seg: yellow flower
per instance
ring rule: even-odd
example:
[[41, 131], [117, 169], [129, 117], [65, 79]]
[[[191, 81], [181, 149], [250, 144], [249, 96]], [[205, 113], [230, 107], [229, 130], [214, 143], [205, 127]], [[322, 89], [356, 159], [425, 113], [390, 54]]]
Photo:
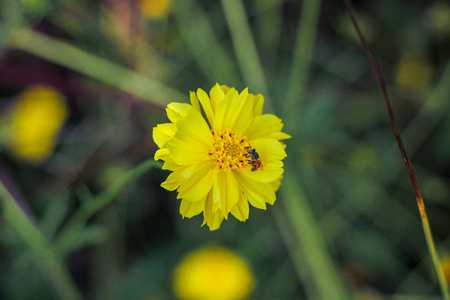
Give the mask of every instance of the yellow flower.
[[169, 6], [169, 0], [141, 0], [140, 5], [141, 3], [141, 13], [145, 16], [149, 18], [155, 19], [159, 19], [164, 17], [167, 15]]
[[49, 157], [53, 151], [58, 133], [66, 119], [68, 114], [64, 96], [57, 91], [51, 88], [43, 86], [35, 86], [28, 89], [19, 95], [17, 102], [11, 112], [10, 136], [8, 144], [10, 150], [19, 158], [35, 162], [41, 161]]
[[179, 298], [183, 300], [208, 300], [212, 299], [219, 300], [243, 300], [248, 298], [254, 286], [254, 282], [253, 277], [247, 264], [243, 259], [227, 249], [220, 247], [205, 247], [190, 254], [183, 260], [174, 273], [174, 289]]
[[[155, 154], [155, 159], [165, 161], [163, 169], [173, 171], [161, 186], [170, 191], [177, 189], [178, 197], [181, 201], [180, 212], [182, 216], [190, 218], [203, 212], [204, 222], [212, 230], [218, 229], [223, 219], [227, 219], [229, 212], [241, 222], [249, 218], [249, 204], [260, 209], [266, 209], [266, 203], [272, 204], [276, 201], [275, 192], [278, 188], [283, 171], [282, 159], [286, 157], [285, 146], [279, 140], [291, 137], [281, 131], [283, 125], [280, 119], [271, 114], [262, 114], [264, 99], [262, 95], [252, 95], [246, 89], [239, 94], [235, 89], [216, 84], [210, 91], [210, 96], [201, 89], [190, 93], [191, 104], [171, 103], [166, 108], [170, 123], [160, 124], [153, 129], [153, 139], [160, 149]], [[206, 120], [202, 115], [200, 103], [206, 116]]]

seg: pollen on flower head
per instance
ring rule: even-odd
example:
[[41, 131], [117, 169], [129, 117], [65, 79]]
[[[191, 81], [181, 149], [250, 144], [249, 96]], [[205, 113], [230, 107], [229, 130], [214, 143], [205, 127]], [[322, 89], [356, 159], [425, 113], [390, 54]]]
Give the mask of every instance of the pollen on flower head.
[[211, 130], [213, 138], [211, 150], [208, 153], [208, 155], [212, 156], [215, 160], [218, 170], [222, 170], [227, 171], [234, 169], [242, 169], [248, 166], [248, 158], [249, 156], [248, 151], [250, 147], [247, 142], [247, 136], [242, 136], [230, 130], [220, 131], [217, 133], [213, 130]]

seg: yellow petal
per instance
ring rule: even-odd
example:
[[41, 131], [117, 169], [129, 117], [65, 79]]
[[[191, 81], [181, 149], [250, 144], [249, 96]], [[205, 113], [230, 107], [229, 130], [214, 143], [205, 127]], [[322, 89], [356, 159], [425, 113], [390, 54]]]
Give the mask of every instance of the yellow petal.
[[209, 160], [204, 162], [197, 164], [195, 169], [191, 176], [185, 179], [178, 189], [179, 193], [177, 198], [187, 199], [191, 201], [198, 201], [202, 199], [206, 196], [213, 186], [213, 177], [214, 165], [212, 161]]
[[209, 157], [207, 154], [211, 147], [212, 143], [212, 136], [208, 126], [202, 116], [198, 113], [194, 113], [186, 116], [178, 121], [177, 124], [178, 129], [175, 135], [171, 141], [167, 143], [167, 147], [173, 160], [180, 165], [186, 165], [191, 164], [208, 159]]
[[166, 181], [165, 181], [161, 183], [161, 187], [169, 191], [173, 191], [177, 189], [179, 186], [181, 182], [180, 180], [176, 180], [173, 173], [172, 173], [167, 177]]
[[212, 210], [214, 213], [220, 210], [221, 211], [225, 219], [227, 219], [229, 213], [239, 200], [240, 194], [239, 186], [237, 182], [233, 171], [217, 171], [217, 169], [214, 173], [213, 198], [213, 205]]
[[191, 165], [193, 166], [182, 166], [175, 169], [160, 186], [170, 191], [172, 191], [176, 189], [185, 178], [189, 178], [191, 176], [195, 169], [195, 165]]
[[174, 124], [170, 123], [165, 123], [163, 124], [158, 124], [156, 128], [155, 126], [153, 129], [153, 139], [159, 148], [163, 148], [167, 142], [169, 142], [173, 137], [176, 131], [176, 127]]
[[240, 199], [236, 205], [232, 208], [231, 212], [235, 218], [242, 222], [248, 219], [249, 215], [249, 206], [247, 198], [245, 194], [241, 192], [241, 196]]
[[281, 119], [272, 114], [265, 114], [254, 117], [250, 126], [246, 132], [246, 134], [249, 140], [253, 140], [253, 139], [269, 137], [271, 134], [280, 133], [283, 126]]
[[281, 160], [286, 156], [286, 154], [282, 143], [277, 140], [273, 139], [267, 139], [259, 139], [248, 141], [252, 148], [254, 148], [259, 155], [262, 165], [259, 169], [255, 171], [251, 171], [251, 167], [249, 164], [248, 168], [241, 170], [241, 173], [251, 179], [256, 181], [269, 183], [274, 181], [278, 179], [283, 173], [283, 168], [284, 164]]
[[162, 167], [163, 170], [169, 170], [173, 171], [174, 170], [178, 167], [180, 167], [179, 165], [174, 162], [170, 157], [169, 159], [167, 159], [164, 163]]
[[267, 138], [258, 138], [260, 139], [250, 140], [249, 138], [249, 143], [258, 153], [260, 157], [262, 162], [274, 162], [279, 161], [283, 159], [287, 156], [284, 148], [282, 143], [275, 139]]
[[228, 108], [229, 113], [224, 121], [224, 128], [231, 128], [235, 131], [241, 133], [246, 132], [251, 123], [253, 116], [253, 98], [248, 93], [248, 88], [247, 88], [241, 92], [238, 97], [234, 98], [233, 99]]
[[191, 104], [195, 110], [199, 112], [200, 114], [201, 112], [199, 101], [195, 93], [191, 91], [190, 92], [190, 100]]
[[199, 201], [190, 201], [184, 198], [181, 202], [180, 209], [180, 214], [184, 217], [182, 218], [186, 217], [190, 218], [199, 214], [204, 210], [206, 197]]
[[224, 218], [223, 215], [220, 210], [215, 213], [214, 214], [212, 210], [213, 202], [212, 192], [210, 192], [207, 196], [205, 206], [205, 208], [203, 212], [204, 220], [202, 226], [206, 224], [207, 224], [209, 228], [211, 231], [216, 230], [219, 228]]
[[220, 85], [221, 88], [225, 95], [226, 94], [227, 94], [230, 89], [231, 88], [225, 85]]
[[170, 156], [170, 154], [167, 148], [163, 148], [158, 150], [157, 150], [154, 157], [155, 160], [160, 160], [160, 159], [164, 161], [164, 163], [162, 167], [163, 170], [169, 170], [173, 171], [181, 166], [177, 165]]
[[180, 167], [178, 164], [176, 164], [170, 156], [170, 154], [167, 148], [163, 148], [158, 150], [157, 150], [154, 157], [155, 160], [163, 160], [164, 162], [163, 166], [162, 167], [163, 170], [170, 170], [172, 171]]
[[261, 168], [255, 171], [251, 171], [251, 167], [241, 170], [241, 173], [250, 179], [259, 182], [270, 183], [278, 179], [282, 175], [284, 171], [283, 166], [285, 165], [280, 161], [276, 161], [278, 162], [263, 163]]
[[184, 103], [173, 102], [169, 104], [168, 103], [166, 110], [168, 117], [171, 122], [175, 123], [179, 120], [187, 115], [196, 111], [191, 105]]
[[197, 91], [197, 95], [200, 102], [202, 106], [206, 116], [208, 120], [210, 125], [212, 125], [214, 122], [214, 112], [212, 107], [211, 102], [209, 98], [207, 93], [201, 89], [198, 89]]
[[230, 106], [231, 106], [233, 102], [237, 102], [238, 100], [239, 94], [234, 88], [230, 88], [232, 89], [229, 89], [225, 96], [225, 98], [217, 107], [215, 113], [214, 123], [211, 124], [213, 124], [213, 128], [217, 131], [228, 129], [230, 129], [229, 125], [224, 123], [228, 120], [234, 113]]
[[224, 92], [218, 83], [216, 83], [216, 84], [210, 91], [210, 97], [213, 110], [216, 112], [219, 105], [224, 99], [225, 98], [225, 94]]
[[170, 158], [169, 152], [167, 148], [163, 148], [156, 151], [154, 157], [155, 161], [160, 160], [160, 159], [164, 161]]
[[258, 182], [253, 180], [242, 174], [238, 173], [236, 177], [241, 186], [241, 190], [246, 194], [247, 198], [251, 205], [257, 208], [262, 209], [267, 209], [265, 203], [273, 204], [276, 199], [275, 193], [271, 184], [271, 183]]
[[281, 180], [283, 177], [284, 176], [280, 176], [277, 180], [271, 183], [273, 190], [276, 192], [279, 188], [281, 184]]
[[254, 116], [258, 116], [262, 114], [263, 110], [264, 101], [264, 97], [260, 94], [259, 94], [255, 96], [254, 97]]
[[291, 138], [291, 136], [283, 132], [275, 132], [277, 133], [273, 133], [267, 136], [269, 138], [273, 138], [278, 140], [282, 140]]

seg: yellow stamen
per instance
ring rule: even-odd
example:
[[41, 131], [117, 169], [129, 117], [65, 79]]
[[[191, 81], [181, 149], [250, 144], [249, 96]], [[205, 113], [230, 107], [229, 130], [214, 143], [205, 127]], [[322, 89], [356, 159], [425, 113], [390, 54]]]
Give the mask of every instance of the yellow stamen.
[[248, 151], [250, 147], [247, 141], [247, 136], [242, 136], [230, 130], [215, 132], [213, 129], [211, 132], [213, 137], [212, 148], [207, 154], [215, 158], [215, 162], [219, 170], [223, 170], [228, 171], [232, 169], [242, 169], [247, 167], [249, 155]]

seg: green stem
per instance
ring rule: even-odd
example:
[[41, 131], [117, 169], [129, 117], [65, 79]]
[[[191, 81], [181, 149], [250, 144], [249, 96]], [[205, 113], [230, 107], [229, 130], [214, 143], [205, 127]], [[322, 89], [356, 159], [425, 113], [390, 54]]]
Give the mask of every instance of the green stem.
[[100, 57], [89, 53], [69, 44], [28, 29], [21, 29], [11, 32], [7, 41], [7, 46], [23, 50], [80, 73], [93, 78], [101, 82], [112, 86], [159, 106], [164, 107], [171, 101], [185, 99], [185, 95], [174, 89], [160, 82], [150, 78], [145, 77], [124, 67], [120, 66]]
[[435, 270], [438, 280], [440, 288], [445, 300], [450, 300], [450, 296], [449, 291], [447, 287], [447, 284], [438, 254], [436, 250], [431, 231], [424, 205], [422, 210], [419, 204], [419, 210], [421, 214], [422, 224], [426, 240], [430, 253]]
[[179, 29], [182, 36], [193, 56], [211, 84], [219, 83], [233, 86], [240, 81], [235, 63], [231, 59], [229, 55], [219, 42], [219, 38], [213, 29], [212, 23], [208, 16], [199, 5], [198, 1], [190, 0], [184, 0], [177, 3], [174, 7], [174, 14], [179, 24]]
[[269, 112], [273, 110], [271, 103], [263, 70], [247, 19], [245, 12], [245, 9], [241, 0], [222, 0], [222, 5], [231, 35], [233, 45], [242, 74], [245, 81], [250, 87], [258, 93], [262, 93], [266, 100], [265, 105]]
[[[295, 173], [290, 172], [283, 179], [283, 184], [281, 187], [286, 214], [299, 241], [298, 246], [302, 251], [291, 252], [298, 274], [303, 274], [304, 271], [300, 269], [302, 266], [301, 261], [307, 264], [319, 295], [318, 299], [340, 299], [345, 300], [349, 298], [332, 260], [328, 254], [321, 234], [321, 230], [313, 215], [301, 188], [297, 183]], [[281, 218], [276, 218], [277, 222], [279, 222]]]
[[13, 198], [1, 181], [0, 184], [0, 198], [3, 215], [6, 221], [17, 233], [32, 251], [39, 259], [42, 264], [50, 274], [52, 280], [61, 299], [82, 299], [82, 297], [76, 286], [70, 277], [64, 265], [51, 249], [49, 243], [36, 226], [31, 221], [25, 213]]
[[[312, 52], [314, 47], [314, 43], [321, 4], [321, 0], [304, 0], [302, 7], [302, 11], [299, 24], [296, 43], [292, 65], [291, 73], [289, 77], [289, 82], [287, 88], [286, 102], [284, 104], [284, 114], [286, 119], [296, 120], [296, 115], [298, 115], [299, 109], [305, 95], [305, 89], [309, 75], [309, 70], [311, 63]], [[294, 128], [289, 128], [285, 130], [289, 132]]]
[[65, 225], [54, 245], [57, 252], [63, 258], [70, 250], [78, 237], [80, 232], [91, 217], [111, 202], [125, 186], [134, 181], [152, 168], [161, 166], [159, 162], [155, 162], [153, 158], [151, 158], [143, 162], [125, 174], [106, 190], [101, 194], [86, 201], [82, 202], [81, 206], [78, 210]]

